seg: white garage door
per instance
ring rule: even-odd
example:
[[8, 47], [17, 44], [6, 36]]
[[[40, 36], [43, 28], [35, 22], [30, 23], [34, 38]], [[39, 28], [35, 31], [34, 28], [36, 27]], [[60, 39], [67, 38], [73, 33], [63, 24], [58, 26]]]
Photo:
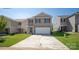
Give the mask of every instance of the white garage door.
[[50, 27], [36, 27], [35, 29], [35, 33], [38, 34], [48, 34], [49, 36], [50, 32]]

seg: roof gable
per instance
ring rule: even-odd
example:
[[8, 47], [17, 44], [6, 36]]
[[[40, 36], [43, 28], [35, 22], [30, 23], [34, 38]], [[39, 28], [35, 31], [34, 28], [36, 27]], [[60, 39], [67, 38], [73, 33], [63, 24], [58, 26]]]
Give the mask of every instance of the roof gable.
[[51, 17], [51, 16], [43, 12], [40, 13], [35, 16], [36, 17]]

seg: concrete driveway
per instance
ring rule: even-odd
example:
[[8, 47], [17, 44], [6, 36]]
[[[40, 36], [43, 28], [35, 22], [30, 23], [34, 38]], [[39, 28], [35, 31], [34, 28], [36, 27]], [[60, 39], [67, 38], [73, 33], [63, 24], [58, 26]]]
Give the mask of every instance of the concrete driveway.
[[50, 36], [38, 35], [32, 35], [31, 37], [27, 38], [24, 40], [10, 47], [14, 48], [12, 47], [17, 48], [22, 48], [20, 47], [25, 48], [37, 48], [42, 49], [40, 48], [49, 49], [62, 50], [68, 50], [70, 48], [67, 47], [59, 41], [54, 37]]

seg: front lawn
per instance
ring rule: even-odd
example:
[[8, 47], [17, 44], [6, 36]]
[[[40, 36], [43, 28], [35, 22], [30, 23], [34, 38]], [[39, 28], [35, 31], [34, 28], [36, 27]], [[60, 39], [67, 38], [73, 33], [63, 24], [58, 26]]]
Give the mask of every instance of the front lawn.
[[2, 42], [0, 42], [0, 47], [8, 47], [19, 42], [20, 41], [30, 36], [30, 34], [16, 34], [12, 35], [9, 35], [3, 36], [5, 40]]
[[[66, 32], [68, 33], [60, 32], [53, 32], [52, 36], [53, 35], [54, 36], [63, 43], [71, 49], [75, 50], [79, 50], [79, 33], [70, 33]], [[66, 34], [65, 38], [64, 35], [64, 34]]]

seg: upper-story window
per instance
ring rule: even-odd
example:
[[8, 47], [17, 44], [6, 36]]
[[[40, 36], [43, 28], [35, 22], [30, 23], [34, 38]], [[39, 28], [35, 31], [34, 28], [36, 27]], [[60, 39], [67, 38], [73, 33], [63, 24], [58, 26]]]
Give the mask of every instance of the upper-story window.
[[66, 20], [67, 19], [62, 20], [65, 22]]
[[29, 20], [29, 23], [33, 23], [33, 20]]
[[62, 19], [61, 17], [61, 21], [62, 23]]
[[46, 18], [44, 19], [44, 23], [50, 23], [50, 19]]
[[19, 22], [18, 25], [21, 25], [21, 22]]
[[30, 21], [33, 23], [33, 20]]
[[61, 22], [66, 22], [66, 19], [62, 19], [61, 17]]
[[35, 23], [40, 23], [42, 21], [39, 19], [35, 19]]

